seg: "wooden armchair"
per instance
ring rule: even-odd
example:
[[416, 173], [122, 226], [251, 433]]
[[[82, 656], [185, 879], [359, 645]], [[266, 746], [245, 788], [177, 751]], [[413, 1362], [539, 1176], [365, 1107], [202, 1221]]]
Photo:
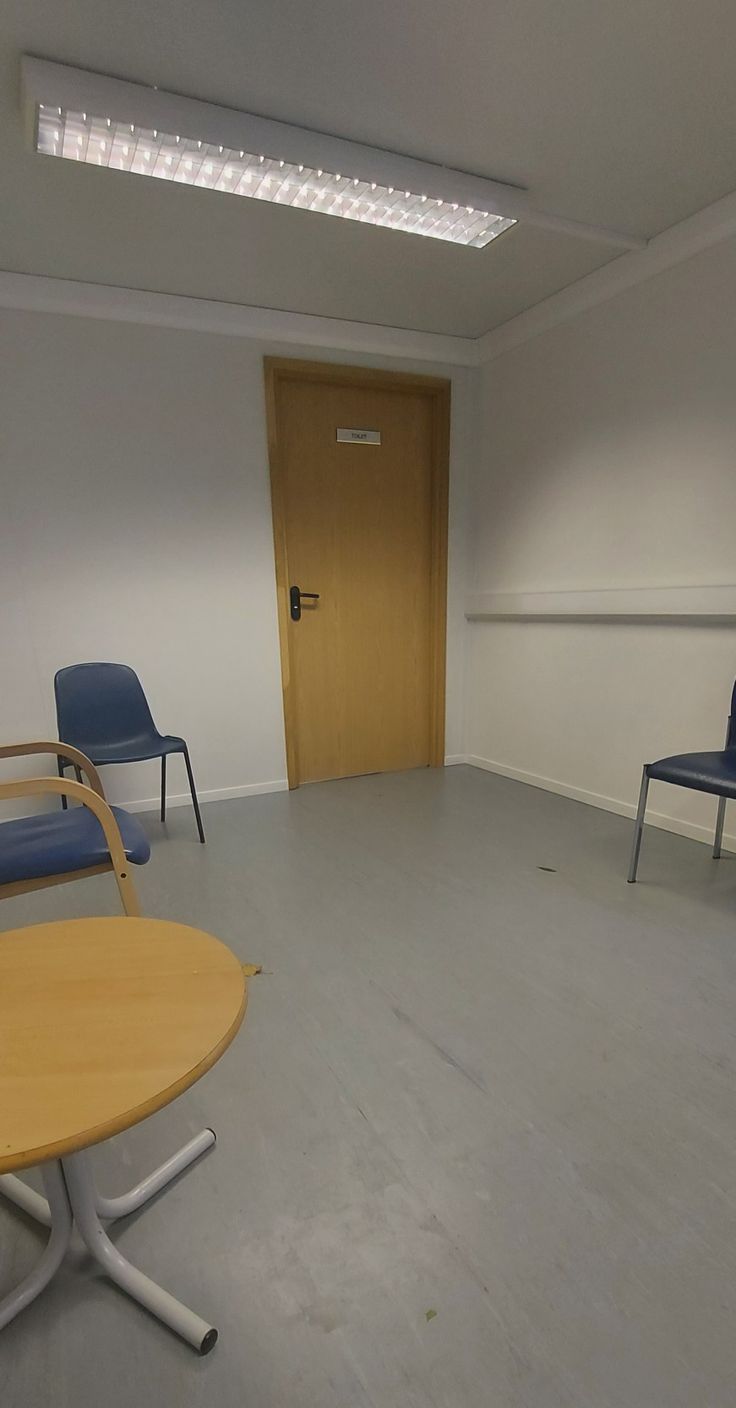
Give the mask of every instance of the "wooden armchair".
[[130, 873], [131, 864], [145, 864], [150, 857], [150, 844], [138, 821], [121, 808], [108, 806], [97, 770], [85, 755], [72, 746], [59, 742], [38, 741], [0, 746], [0, 759], [50, 753], [70, 764], [88, 779], [89, 785], [56, 776], [36, 776], [0, 784], [0, 801], [52, 793], [84, 804], [63, 811], [25, 816], [0, 823], [0, 899], [110, 871], [114, 873], [125, 914], [139, 916], [140, 906]]

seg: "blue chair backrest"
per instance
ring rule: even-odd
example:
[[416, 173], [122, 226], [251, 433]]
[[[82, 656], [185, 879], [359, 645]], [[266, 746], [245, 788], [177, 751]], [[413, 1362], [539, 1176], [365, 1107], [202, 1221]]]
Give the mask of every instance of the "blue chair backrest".
[[144, 735], [156, 734], [155, 726], [145, 694], [135, 671], [126, 665], [111, 663], [82, 663], [63, 668], [56, 673], [54, 681], [59, 737], [61, 741], [79, 745], [101, 745]]
[[730, 714], [728, 726], [726, 747], [732, 747], [736, 746], [736, 682], [735, 680], [732, 692]]

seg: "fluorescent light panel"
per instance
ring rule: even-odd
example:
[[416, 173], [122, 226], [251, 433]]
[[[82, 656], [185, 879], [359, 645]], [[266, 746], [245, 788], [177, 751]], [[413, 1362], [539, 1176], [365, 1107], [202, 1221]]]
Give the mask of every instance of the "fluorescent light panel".
[[485, 210], [354, 177], [347, 173], [330, 172], [284, 161], [274, 154], [248, 152], [117, 121], [109, 117], [38, 104], [36, 149], [43, 154], [175, 182], [313, 211], [481, 249], [516, 221]]
[[589, 225], [534, 208], [528, 189], [234, 109], [24, 55], [21, 62], [21, 87], [33, 145], [50, 155], [108, 166], [309, 209], [480, 248], [519, 220], [541, 229], [625, 249], [645, 248], [646, 239], [604, 227]]

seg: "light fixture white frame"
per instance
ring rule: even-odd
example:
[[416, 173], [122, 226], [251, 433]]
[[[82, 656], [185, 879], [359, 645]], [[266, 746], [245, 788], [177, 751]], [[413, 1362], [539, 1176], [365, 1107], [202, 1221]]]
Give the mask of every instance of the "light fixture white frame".
[[349, 180], [369, 183], [475, 211], [492, 212], [510, 222], [518, 221], [626, 249], [643, 248], [647, 241], [629, 235], [535, 210], [525, 189], [291, 125], [66, 66], [25, 56], [22, 61], [22, 85], [34, 147], [37, 139], [38, 110], [41, 105], [57, 107], [63, 112], [86, 114], [154, 132], [161, 132], [236, 152], [263, 154], [275, 160], [325, 173], [344, 173]]

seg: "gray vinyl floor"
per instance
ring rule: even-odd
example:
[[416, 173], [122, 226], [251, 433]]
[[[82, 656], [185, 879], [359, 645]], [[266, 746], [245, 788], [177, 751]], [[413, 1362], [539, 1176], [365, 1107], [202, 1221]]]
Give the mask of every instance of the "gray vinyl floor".
[[[203, 1361], [96, 1274], [80, 1249], [46, 1293], [0, 1336], [0, 1401], [4, 1408], [123, 1408], [686, 1408], [732, 1408], [736, 1401], [736, 1131], [734, 1092], [736, 985], [736, 857], [713, 863], [703, 845], [649, 829], [645, 834], [639, 886], [624, 883], [631, 825], [620, 818], [470, 768], [455, 768], [324, 784], [205, 808], [208, 846], [198, 847], [189, 811], [176, 810], [166, 830], [146, 816], [155, 854], [138, 879], [145, 911], [208, 928], [265, 971], [253, 981], [247, 1025], [217, 1068], [173, 1106], [95, 1153], [105, 1191], [121, 1191], [205, 1123], [217, 1127], [219, 1146], [150, 1208], [120, 1224], [115, 1236], [125, 1254], [220, 1326], [220, 1344]], [[75, 913], [118, 912], [113, 881], [104, 878], [2, 904], [2, 927]], [[0, 1205], [0, 1290], [20, 1278], [42, 1242], [22, 1214]]]

